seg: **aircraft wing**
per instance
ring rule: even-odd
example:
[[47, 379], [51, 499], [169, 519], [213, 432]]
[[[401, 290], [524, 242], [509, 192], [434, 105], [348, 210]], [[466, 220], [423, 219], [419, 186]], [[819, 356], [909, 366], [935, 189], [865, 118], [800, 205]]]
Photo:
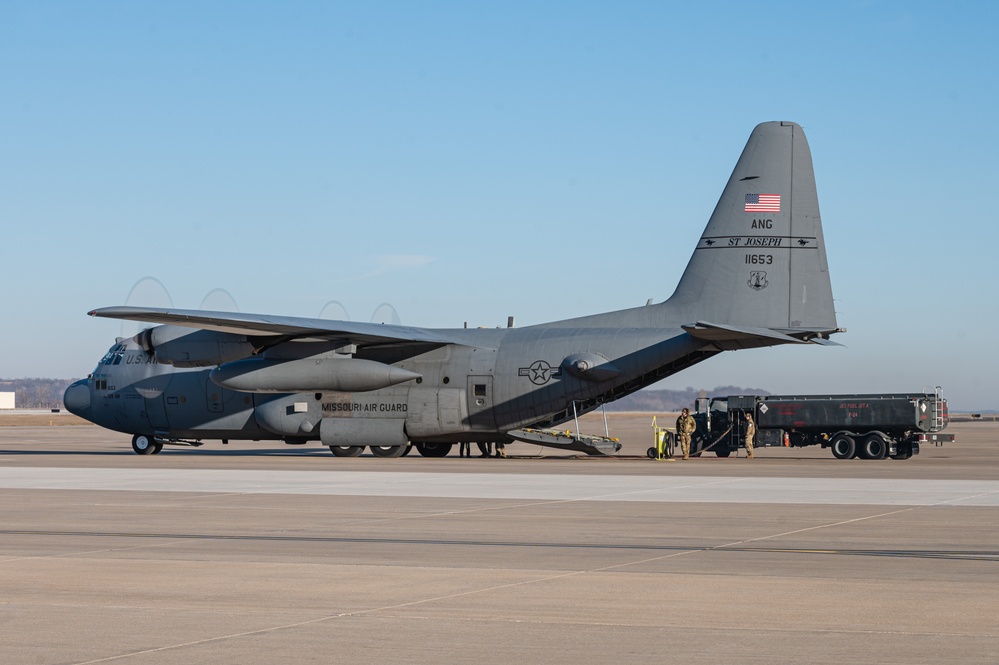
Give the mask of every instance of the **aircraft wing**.
[[242, 313], [120, 306], [96, 309], [87, 314], [96, 317], [131, 320], [254, 336], [313, 337], [327, 339], [344, 339], [356, 344], [366, 345], [402, 343], [421, 343], [435, 345], [449, 344], [455, 341], [427, 329], [395, 325]]

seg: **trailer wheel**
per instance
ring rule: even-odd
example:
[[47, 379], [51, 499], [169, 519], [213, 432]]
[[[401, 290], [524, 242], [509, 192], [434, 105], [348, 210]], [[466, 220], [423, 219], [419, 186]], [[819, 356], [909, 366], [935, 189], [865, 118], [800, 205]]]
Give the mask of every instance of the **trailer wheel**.
[[852, 437], [845, 435], [836, 435], [831, 442], [830, 446], [833, 455], [838, 459], [850, 459], [856, 454], [856, 443]]
[[656, 459], [657, 457], [657, 450], [655, 447], [651, 447], [647, 449], [647, 457], [651, 459]]
[[873, 433], [868, 435], [863, 439], [858, 451], [860, 458], [870, 460], [877, 460], [884, 459], [888, 451], [888, 442], [879, 434]]

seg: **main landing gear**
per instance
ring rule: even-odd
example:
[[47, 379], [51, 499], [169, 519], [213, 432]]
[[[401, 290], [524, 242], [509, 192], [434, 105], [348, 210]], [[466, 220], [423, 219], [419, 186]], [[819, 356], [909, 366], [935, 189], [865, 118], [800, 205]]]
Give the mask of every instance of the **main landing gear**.
[[339, 457], [356, 457], [362, 454], [364, 447], [362, 446], [340, 446], [330, 445], [329, 448], [333, 455]]
[[[391, 458], [407, 456], [415, 448], [421, 456], [433, 458], [447, 457], [454, 444], [445, 442], [432, 442], [422, 443], [408, 444], [404, 446], [368, 446], [372, 455], [382, 458]], [[341, 457], [357, 457], [363, 453], [365, 446], [343, 446], [329, 445], [329, 449], [334, 456]]]

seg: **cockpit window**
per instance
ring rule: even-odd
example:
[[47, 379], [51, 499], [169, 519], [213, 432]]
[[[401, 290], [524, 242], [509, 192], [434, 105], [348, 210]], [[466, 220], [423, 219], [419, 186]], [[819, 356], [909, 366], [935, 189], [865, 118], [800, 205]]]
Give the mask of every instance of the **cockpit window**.
[[100, 362], [99, 365], [117, 365], [121, 362], [125, 348], [125, 344], [118, 344], [110, 349]]

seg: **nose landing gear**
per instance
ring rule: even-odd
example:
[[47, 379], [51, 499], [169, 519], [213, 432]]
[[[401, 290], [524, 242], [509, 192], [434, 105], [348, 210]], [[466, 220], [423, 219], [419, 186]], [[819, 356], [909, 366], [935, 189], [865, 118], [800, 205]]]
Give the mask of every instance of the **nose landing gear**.
[[162, 452], [163, 444], [152, 437], [145, 435], [138, 434], [133, 436], [132, 441], [132, 447], [134, 452], [139, 455], [156, 454]]

